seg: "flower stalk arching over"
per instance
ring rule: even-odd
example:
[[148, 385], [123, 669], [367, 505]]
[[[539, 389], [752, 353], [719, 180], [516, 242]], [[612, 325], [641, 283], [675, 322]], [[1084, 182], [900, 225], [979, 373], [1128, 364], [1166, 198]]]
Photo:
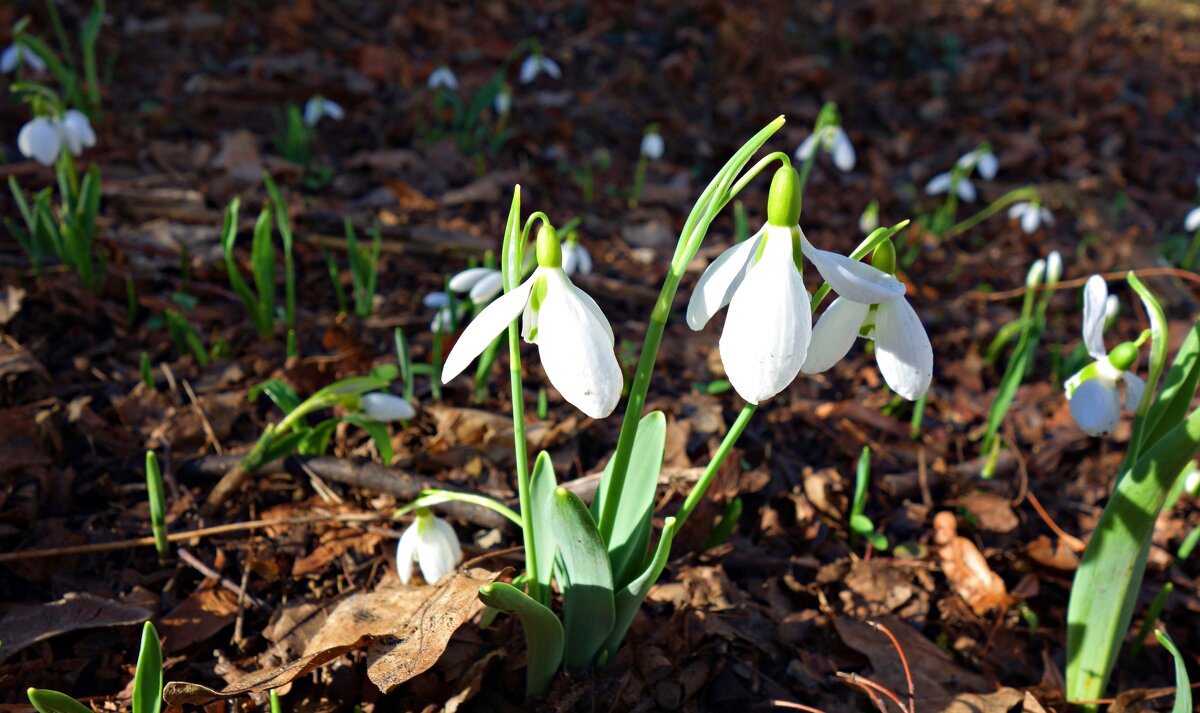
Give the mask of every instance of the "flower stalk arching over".
[[413, 522], [403, 533], [397, 546], [397, 565], [399, 578], [406, 586], [411, 580], [413, 563], [417, 562], [424, 580], [429, 584], [433, 584], [452, 571], [463, 559], [463, 552], [457, 535], [449, 522], [434, 516], [425, 508], [419, 508]]
[[1136, 342], [1122, 343], [1109, 352], [1104, 345], [1103, 334], [1107, 317], [1109, 297], [1105, 280], [1100, 275], [1092, 275], [1085, 284], [1082, 334], [1085, 346], [1093, 361], [1068, 379], [1063, 386], [1072, 416], [1082, 430], [1090, 436], [1103, 436], [1115, 428], [1120, 418], [1122, 405], [1117, 385], [1123, 381], [1125, 385], [1124, 409], [1134, 413], [1140, 407], [1146, 386], [1145, 382], [1131, 371], [1137, 357], [1139, 347], [1149, 335], [1145, 334]]
[[536, 246], [538, 266], [529, 278], [492, 302], [465, 329], [446, 360], [441, 377], [444, 384], [458, 375], [518, 316], [522, 319], [521, 335], [525, 341], [537, 345], [543, 366], [550, 381], [566, 400], [592, 418], [604, 418], [615, 409], [623, 388], [623, 376], [614, 352], [615, 338], [609, 322], [593, 299], [573, 284], [563, 268], [562, 248], [553, 228], [544, 224], [539, 231]]

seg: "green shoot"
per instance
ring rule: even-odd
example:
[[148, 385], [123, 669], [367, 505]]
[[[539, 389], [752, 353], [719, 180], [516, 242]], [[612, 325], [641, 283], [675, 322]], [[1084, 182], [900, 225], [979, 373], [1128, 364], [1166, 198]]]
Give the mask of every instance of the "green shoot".
[[156, 455], [153, 451], [146, 451], [146, 478], [151, 527], [160, 561], [165, 561], [170, 556], [170, 547], [167, 535], [165, 519], [166, 508], [162, 474]]

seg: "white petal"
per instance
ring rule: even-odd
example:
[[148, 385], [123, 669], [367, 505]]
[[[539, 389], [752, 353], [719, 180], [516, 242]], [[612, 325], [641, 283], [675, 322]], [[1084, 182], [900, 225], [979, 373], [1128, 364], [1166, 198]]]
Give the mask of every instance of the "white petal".
[[1053, 215], [1048, 209], [1043, 206], [1039, 208], [1040, 219], [1042, 223], [1048, 226], [1053, 226], [1055, 222]]
[[1145, 381], [1132, 372], [1127, 371], [1123, 373], [1123, 379], [1126, 385], [1125, 406], [1126, 411], [1136, 412], [1141, 405], [1146, 387]]
[[577, 250], [577, 255], [579, 263], [577, 268], [578, 274], [587, 275], [591, 273], [593, 269], [593, 261], [588, 250], [580, 244]]
[[[434, 584], [455, 568], [455, 552], [439, 524], [446, 527], [450, 527], [446, 522], [428, 515], [430, 521], [421, 524], [418, 516], [418, 533], [417, 558], [423, 577], [427, 583]], [[457, 538], [454, 534], [455, 543]]]
[[894, 392], [909, 400], [915, 401], [923, 395], [930, 385], [933, 368], [933, 352], [928, 336], [916, 313], [904, 298], [899, 298], [880, 304], [877, 312], [874, 333], [876, 344], [876, 360], [885, 381]]
[[391, 394], [381, 393], [368, 393], [361, 397], [360, 404], [362, 411], [372, 419], [385, 422], [412, 419], [416, 413], [414, 408], [407, 400]]
[[527, 84], [533, 81], [536, 77], [539, 71], [539, 64], [536, 56], [531, 55], [524, 60], [520, 68], [519, 77], [519, 81], [523, 84]]
[[62, 138], [56, 122], [43, 117], [38, 117], [28, 122], [23, 126], [18, 135], [18, 148], [23, 155], [34, 159], [43, 165], [50, 166], [55, 162], [61, 149]]
[[833, 154], [834, 165], [840, 170], [844, 172], [852, 171], [856, 163], [856, 153], [846, 134], [841, 128], [837, 128], [834, 141]]
[[30, 70], [40, 73], [47, 71], [47, 66], [43, 58], [23, 43], [20, 47], [20, 52], [24, 63]]
[[1106, 323], [1116, 317], [1120, 311], [1120, 306], [1119, 301], [1116, 295], [1109, 295], [1106, 299], [1104, 305], [1104, 320]]
[[1022, 230], [1027, 234], [1031, 234], [1038, 229], [1040, 222], [1040, 212], [1036, 209], [1031, 207], [1031, 209], [1026, 211], [1022, 216], [1020, 222]]
[[966, 176], [959, 179], [956, 191], [959, 198], [964, 202], [975, 202], [977, 195], [976, 190], [972, 182]]
[[339, 121], [344, 118], [344, 110], [339, 104], [327, 98], [324, 103], [324, 114], [332, 120]]
[[461, 545], [457, 533], [449, 522], [443, 519], [435, 517], [433, 521], [434, 532], [439, 535], [443, 542], [445, 548], [450, 554], [452, 558], [453, 566], [457, 566], [463, 559], [463, 554]]
[[756, 235], [724, 251], [710, 264], [700, 278], [689, 300], [686, 319], [692, 330], [701, 330], [716, 312], [727, 305], [746, 274], [747, 264], [754, 255], [764, 231], [760, 230]]
[[802, 252], [813, 264], [821, 275], [838, 295], [857, 302], [872, 304], [894, 299], [903, 296], [906, 290], [905, 285], [896, 278], [870, 265], [833, 252], [817, 249], [809, 243], [801, 231], [801, 240]]
[[947, 172], [934, 176], [927, 184], [925, 188], [925, 192], [930, 195], [942, 194], [947, 192], [951, 183], [951, 174]]
[[1007, 217], [1010, 219], [1016, 219], [1020, 218], [1031, 208], [1031, 204], [1027, 202], [1019, 202], [1012, 205], [1007, 212]]
[[0, 72], [5, 73], [10, 73], [16, 68], [20, 51], [20, 47], [14, 44], [7, 47], [0, 56]]
[[412, 573], [412, 565], [417, 556], [418, 533], [417, 521], [414, 521], [403, 533], [399, 541], [397, 551], [397, 563], [398, 573], [402, 584], [407, 585], [411, 579]]
[[805, 373], [820, 373], [826, 371], [843, 358], [852, 346], [870, 309], [869, 305], [838, 297], [828, 306], [813, 328], [812, 337], [801, 371]]
[[1194, 231], [1200, 228], [1200, 207], [1196, 207], [1189, 212], [1186, 217], [1184, 223], [1185, 230], [1190, 231]]
[[498, 274], [498, 271], [492, 268], [482, 267], [477, 267], [473, 268], [469, 268], [456, 274], [450, 278], [448, 285], [449, 289], [459, 293], [468, 293], [477, 283], [490, 274], [494, 273]]
[[322, 97], [316, 96], [309, 99], [304, 106], [303, 119], [304, 124], [310, 127], [316, 126], [324, 115], [323, 105], [325, 100]]
[[569, 279], [561, 270], [547, 270], [548, 290], [538, 315], [538, 334], [535, 340], [543, 367], [550, 381], [566, 400], [592, 418], [604, 418], [614, 410], [619, 400], [623, 385], [623, 376], [613, 350], [613, 334], [610, 326], [592, 300], [571, 284]]
[[578, 243], [569, 241], [561, 246], [561, 250], [562, 258], [561, 267], [567, 275], [573, 275], [576, 270], [578, 262]]
[[970, 171], [975, 165], [978, 159], [979, 153], [979, 149], [974, 149], [960, 156], [956, 163], [956, 167], [965, 171]]
[[471, 301], [477, 305], [482, 305], [489, 302], [502, 292], [503, 286], [503, 277], [499, 271], [493, 270], [490, 274], [486, 275], [475, 284], [469, 292], [469, 297]]
[[541, 70], [553, 79], [559, 79], [561, 76], [561, 71], [557, 62], [550, 58], [542, 56], [541, 61]]
[[643, 136], [642, 142], [640, 147], [641, 153], [651, 160], [657, 160], [661, 158], [665, 149], [664, 141], [661, 135], [657, 133], [650, 133]]
[[802, 162], [808, 160], [817, 147], [818, 136], [815, 134], [811, 134], [803, 140], [796, 150], [794, 156], [797, 160]]
[[773, 232], [766, 237], [767, 243], [761, 258], [748, 272], [730, 302], [724, 329], [719, 344], [721, 358], [730, 382], [741, 397], [751, 403], [757, 403], [781, 392], [794, 380], [806, 358], [812, 331], [809, 297], [800, 274], [793, 261], [790, 236], [785, 232]]
[[1105, 311], [1108, 294], [1106, 281], [1100, 275], [1092, 275], [1086, 282], [1084, 292], [1084, 300], [1082, 336], [1088, 352], [1094, 359], [1104, 359], [1107, 353], [1103, 340], [1103, 331], [1105, 323]]
[[74, 155], [79, 155], [84, 149], [96, 145], [96, 136], [86, 115], [76, 109], [70, 109], [65, 112], [59, 124], [59, 128], [64, 142], [70, 152]]
[[422, 302], [424, 306], [432, 308], [437, 307], [443, 307], [449, 303], [449, 296], [444, 292], [440, 291], [436, 291], [428, 294], [423, 297]]
[[1069, 401], [1070, 410], [1073, 418], [1084, 432], [1092, 436], [1102, 436], [1111, 431], [1118, 423], [1120, 416], [1120, 407], [1117, 391], [1111, 386], [1098, 379], [1088, 379], [1077, 386]]
[[447, 357], [442, 372], [442, 382], [446, 383], [464, 370], [493, 340], [501, 332], [520, 315], [529, 299], [529, 295], [538, 274], [536, 270], [533, 276], [517, 287], [493, 301], [469, 323]]
[[989, 151], [982, 154], [978, 159], [976, 165], [976, 169], [981, 177], [987, 180], [993, 179], [996, 175], [998, 171], [998, 159], [995, 154]]

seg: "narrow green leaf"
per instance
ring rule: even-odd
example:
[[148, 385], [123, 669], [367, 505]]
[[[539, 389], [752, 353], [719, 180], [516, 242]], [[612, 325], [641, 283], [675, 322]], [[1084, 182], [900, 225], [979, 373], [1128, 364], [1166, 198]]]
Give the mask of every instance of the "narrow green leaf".
[[543, 451], [537, 455], [532, 471], [530, 483], [530, 513], [534, 526], [534, 548], [536, 560], [539, 564], [538, 571], [539, 592], [548, 597], [550, 593], [550, 584], [553, 574], [553, 564], [556, 554], [555, 533], [553, 519], [554, 505], [554, 495], [557, 484], [556, 476], [549, 454]]
[[366, 431], [375, 443], [383, 465], [390, 465], [394, 456], [394, 450], [392, 446], [390, 432], [387, 426], [380, 422], [359, 414], [349, 414], [343, 417], [344, 421], [353, 424]]
[[162, 475], [156, 455], [153, 450], [147, 450], [146, 455], [146, 477], [151, 527], [154, 538], [159, 559], [164, 560], [170, 556], [170, 549], [165, 522], [165, 496]]
[[643, 567], [649, 538], [654, 500], [665, 450], [666, 418], [662, 412], [656, 411], [643, 416], [638, 426], [625, 481], [621, 493], [608, 492], [612, 485], [611, 473], [613, 458], [607, 465], [592, 505], [592, 514], [597, 517], [603, 510], [603, 502], [612, 496], [618, 498], [611, 536], [607, 545], [615, 584], [619, 589], [634, 578]]
[[422, 491], [420, 496], [397, 510], [393, 515], [393, 520], [420, 508], [427, 508], [448, 502], [461, 502], [486, 508], [510, 520], [519, 527], [523, 525], [521, 516], [497, 500], [475, 493], [452, 491], [440, 489], [427, 489]]
[[159, 713], [161, 708], [163, 683], [162, 678], [162, 654], [158, 636], [151, 622], [146, 622], [143, 629], [140, 651], [135, 671], [132, 702], [132, 713]]
[[319, 390], [311, 396], [310, 400], [322, 400], [328, 397], [340, 395], [351, 396], [358, 396], [373, 391], [385, 389], [391, 383], [386, 380], [373, 377], [351, 377], [334, 383]]
[[526, 636], [527, 656], [527, 694], [532, 697], [540, 696], [552, 681], [563, 658], [564, 648], [564, 627], [552, 610], [536, 601], [517, 588], [507, 583], [498, 582], [479, 588], [479, 599], [488, 606], [514, 614], [520, 619]]
[[300, 406], [301, 400], [294, 390], [285, 382], [278, 378], [272, 378], [252, 388], [248, 393], [248, 401], [255, 401], [259, 395], [264, 394], [284, 412], [285, 416]]
[[39, 713], [93, 713], [92, 709], [86, 706], [70, 696], [53, 690], [29, 688], [27, 694], [29, 701]]
[[558, 556], [555, 561], [555, 574], [563, 600], [565, 642], [564, 667], [568, 672], [579, 672], [587, 669], [612, 630], [615, 618], [611, 569], [605, 547], [588, 507], [573, 493], [559, 486], [554, 492], [552, 521], [554, 538], [558, 548]]
[[282, 708], [279, 696], [275, 688], [269, 691], [269, 703], [270, 713], [282, 713]]
[[285, 310], [287, 327], [293, 332], [296, 328], [296, 299], [295, 270], [293, 252], [293, 235], [286, 204], [275, 182], [268, 172], [264, 172], [263, 179], [271, 202], [275, 208], [276, 220], [284, 249], [285, 271]]
[[1172, 713], [1192, 713], [1193, 709], [1191, 686], [1185, 659], [1168, 634], [1162, 630], [1156, 630], [1155, 635], [1159, 641], [1169, 652], [1174, 660], [1176, 683], [1176, 693]]
[[303, 456], [323, 456], [327, 450], [330, 439], [341, 419], [337, 418], [330, 418], [324, 420], [305, 432], [301, 431], [303, 437], [297, 445], [297, 451]]
[[269, 334], [274, 319], [275, 301], [275, 249], [272, 240], [272, 219], [270, 211], [265, 207], [260, 213], [253, 230], [251, 246], [251, 267], [257, 299], [257, 324], [263, 337]]
[[619, 590], [615, 596], [615, 621], [602, 647], [599, 659], [601, 664], [609, 660], [619, 647], [643, 600], [664, 569], [670, 553], [670, 548], [677, 530], [677, 521], [673, 516], [665, 519], [663, 531], [653, 556], [644, 571], [635, 579]]
[[1200, 384], [1200, 322], [1196, 322], [1188, 333], [1178, 351], [1170, 369], [1167, 373], [1162, 391], [1155, 399], [1152, 390], [1147, 389], [1144, 398], [1153, 401], [1144, 417], [1137, 419], [1146, 423], [1141, 428], [1135, 422], [1135, 434], [1143, 430], [1145, 435], [1141, 442], [1145, 446], [1152, 445], [1184, 418]]

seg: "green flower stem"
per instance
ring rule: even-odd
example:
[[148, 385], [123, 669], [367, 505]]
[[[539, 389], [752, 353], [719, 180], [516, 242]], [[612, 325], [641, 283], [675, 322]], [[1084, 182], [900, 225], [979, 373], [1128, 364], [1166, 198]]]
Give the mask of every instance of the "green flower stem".
[[636, 165], [634, 181], [630, 191], [628, 202], [629, 208], [636, 208], [645, 183], [648, 160], [646, 155], [639, 152], [639, 158]]
[[742, 409], [737, 418], [730, 428], [704, 472], [688, 496], [675, 518], [680, 528], [704, 496], [713, 479], [757, 409], [757, 404], [747, 403]]
[[[947, 233], [947, 237], [957, 236], [983, 222], [1011, 204], [1023, 200], [1035, 200], [1040, 196], [1035, 188], [1023, 187], [1005, 194], [974, 215], [953, 226]], [[951, 195], [957, 195], [952, 191], [956, 186], [950, 190]]]
[[1194, 262], [1198, 252], [1200, 252], [1200, 229], [1197, 229], [1194, 233], [1190, 244], [1180, 266], [1187, 270], [1195, 270]]
[[[766, 156], [745, 172], [731, 188], [726, 203], [735, 196], [764, 169], [772, 163], [778, 160], [782, 166], [790, 166], [790, 159], [786, 153], [777, 151]], [[803, 188], [803, 181], [801, 184], [801, 192]]]
[[413, 511], [427, 508], [448, 502], [462, 502], [485, 508], [497, 513], [519, 526], [523, 526], [522, 517], [517, 513], [500, 502], [488, 497], [473, 493], [436, 489], [426, 489], [421, 492], [420, 497], [397, 510], [393, 516], [394, 520]]
[[[508, 341], [510, 356], [510, 377], [512, 393], [512, 407], [514, 434], [514, 447], [518, 484], [518, 495], [523, 515], [530, 512], [531, 497], [523, 398], [523, 384], [521, 374], [520, 339], [520, 330], [517, 320], [508, 326]], [[538, 567], [534, 536], [534, 517], [521, 517], [521, 523], [528, 578], [529, 595], [536, 601], [543, 602], [538, 580]]]

